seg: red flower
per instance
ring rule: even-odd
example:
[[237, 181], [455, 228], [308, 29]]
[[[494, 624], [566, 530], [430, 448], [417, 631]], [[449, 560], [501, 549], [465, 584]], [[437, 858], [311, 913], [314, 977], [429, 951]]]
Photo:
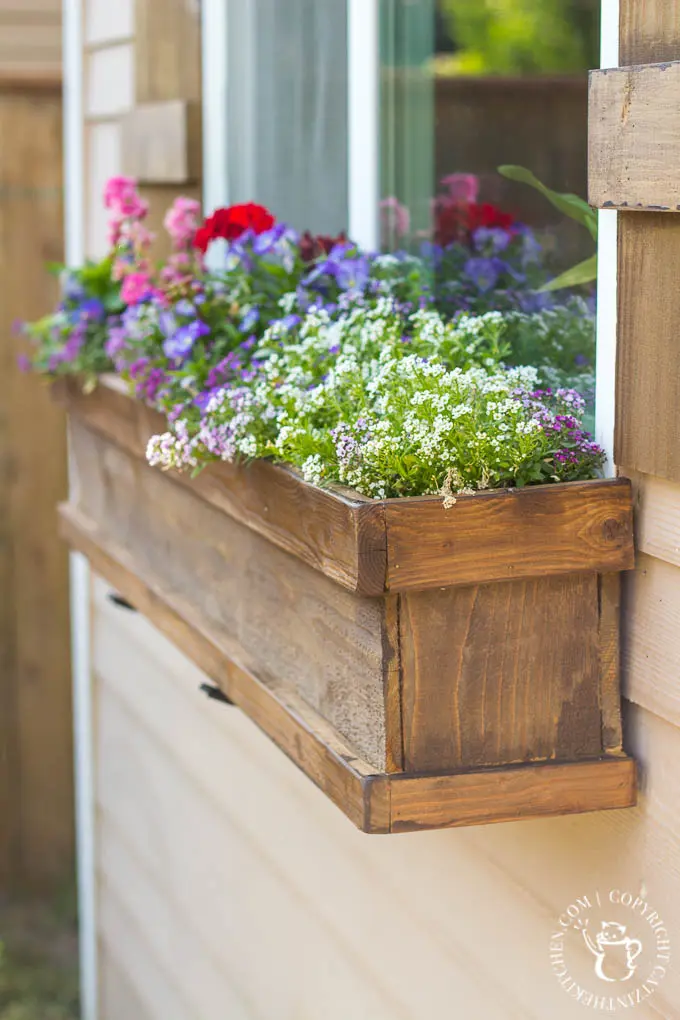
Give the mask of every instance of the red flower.
[[253, 203], [246, 203], [216, 210], [213, 214], [205, 220], [202, 226], [195, 233], [193, 245], [204, 254], [212, 240], [220, 238], [228, 240], [236, 240], [249, 230], [258, 235], [272, 228], [276, 222], [274, 216], [263, 206]]
[[344, 231], [335, 237], [327, 235], [312, 235], [308, 230], [301, 237], [299, 242], [301, 258], [306, 263], [311, 263], [323, 255], [328, 255], [336, 244], [347, 243], [347, 236]]
[[437, 244], [444, 247], [455, 241], [469, 243], [471, 234], [480, 227], [511, 229], [515, 221], [512, 215], [489, 203], [471, 203], [441, 199], [437, 201], [435, 212], [435, 240]]

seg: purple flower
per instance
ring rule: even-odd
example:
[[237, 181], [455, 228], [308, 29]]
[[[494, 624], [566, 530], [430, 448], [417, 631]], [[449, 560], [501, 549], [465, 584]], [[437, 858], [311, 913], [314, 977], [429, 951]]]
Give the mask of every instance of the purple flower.
[[102, 321], [105, 317], [105, 309], [103, 303], [99, 300], [95, 298], [91, 298], [82, 302], [79, 308], [79, 313], [81, 318], [87, 321]]
[[258, 307], [251, 307], [243, 316], [240, 323], [239, 328], [244, 334], [249, 334], [259, 321], [260, 313]]
[[369, 263], [367, 258], [363, 256], [355, 259], [347, 259], [340, 262], [335, 271], [335, 278], [338, 285], [342, 290], [349, 291], [354, 293], [363, 291], [368, 283], [370, 272]]
[[159, 328], [165, 337], [170, 337], [177, 331], [178, 327], [177, 320], [172, 312], [164, 310], [159, 313], [158, 322], [159, 320]]
[[16, 361], [18, 369], [23, 373], [26, 373], [30, 371], [32, 367], [31, 361], [26, 354], [23, 353], [18, 355]]
[[190, 353], [195, 342], [201, 337], [210, 333], [210, 327], [201, 320], [197, 319], [189, 324], [179, 327], [174, 334], [166, 339], [163, 344], [163, 350], [168, 358], [177, 359], [183, 359]]
[[121, 326], [110, 326], [108, 332], [108, 336], [104, 346], [105, 352], [109, 358], [114, 359], [127, 345], [127, 334], [125, 328]]
[[499, 258], [474, 257], [468, 259], [464, 267], [464, 273], [476, 286], [480, 292], [485, 293], [494, 288], [502, 272], [506, 270], [506, 264]]
[[301, 317], [296, 314], [290, 314], [282, 318], [273, 321], [271, 325], [278, 327], [281, 331], [288, 332], [294, 329], [301, 321]]
[[182, 299], [175, 304], [174, 309], [175, 313], [182, 316], [192, 318], [196, 315], [196, 309], [193, 303], [186, 299]]
[[494, 255], [499, 253], [505, 250], [510, 242], [512, 236], [510, 232], [500, 227], [479, 227], [472, 235], [473, 246], [476, 251], [481, 253], [490, 251]]

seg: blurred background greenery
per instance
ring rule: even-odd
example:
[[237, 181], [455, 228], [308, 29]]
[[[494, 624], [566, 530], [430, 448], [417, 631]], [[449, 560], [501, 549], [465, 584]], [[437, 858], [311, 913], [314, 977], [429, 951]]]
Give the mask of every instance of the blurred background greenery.
[[439, 74], [464, 75], [516, 75], [542, 73], [562, 74], [598, 66], [599, 44], [599, 4], [593, 0], [439, 0], [437, 7], [436, 36], [436, 69]]

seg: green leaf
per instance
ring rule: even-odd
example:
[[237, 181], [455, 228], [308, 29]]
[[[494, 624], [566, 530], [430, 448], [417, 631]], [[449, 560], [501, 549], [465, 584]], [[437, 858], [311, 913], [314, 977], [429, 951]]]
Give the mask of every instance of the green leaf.
[[595, 241], [597, 240], [598, 228], [597, 212], [583, 199], [574, 194], [557, 192], [547, 187], [529, 170], [523, 167], [515, 165], [502, 165], [497, 168], [499, 173], [507, 179], [526, 184], [536, 189], [556, 208], [565, 215], [586, 227]]
[[597, 255], [595, 254], [561, 274], [539, 289], [538, 293], [558, 290], [590, 283], [596, 280], [597, 274]]

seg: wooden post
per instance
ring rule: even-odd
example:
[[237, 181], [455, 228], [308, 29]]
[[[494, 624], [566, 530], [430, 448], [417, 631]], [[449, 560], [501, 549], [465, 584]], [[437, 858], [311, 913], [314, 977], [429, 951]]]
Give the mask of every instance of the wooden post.
[[0, 137], [10, 141], [0, 147], [0, 343], [0, 656], [0, 891], [24, 886], [43, 887], [62, 880], [73, 863], [73, 800], [67, 554], [57, 537], [54, 505], [66, 492], [66, 445], [64, 416], [50, 401], [44, 385], [37, 377], [20, 373], [16, 360], [21, 346], [10, 337], [13, 318], [39, 318], [55, 304], [57, 288], [45, 270], [45, 261], [63, 258], [62, 216], [61, 96], [59, 82], [4, 84], [0, 87]]

